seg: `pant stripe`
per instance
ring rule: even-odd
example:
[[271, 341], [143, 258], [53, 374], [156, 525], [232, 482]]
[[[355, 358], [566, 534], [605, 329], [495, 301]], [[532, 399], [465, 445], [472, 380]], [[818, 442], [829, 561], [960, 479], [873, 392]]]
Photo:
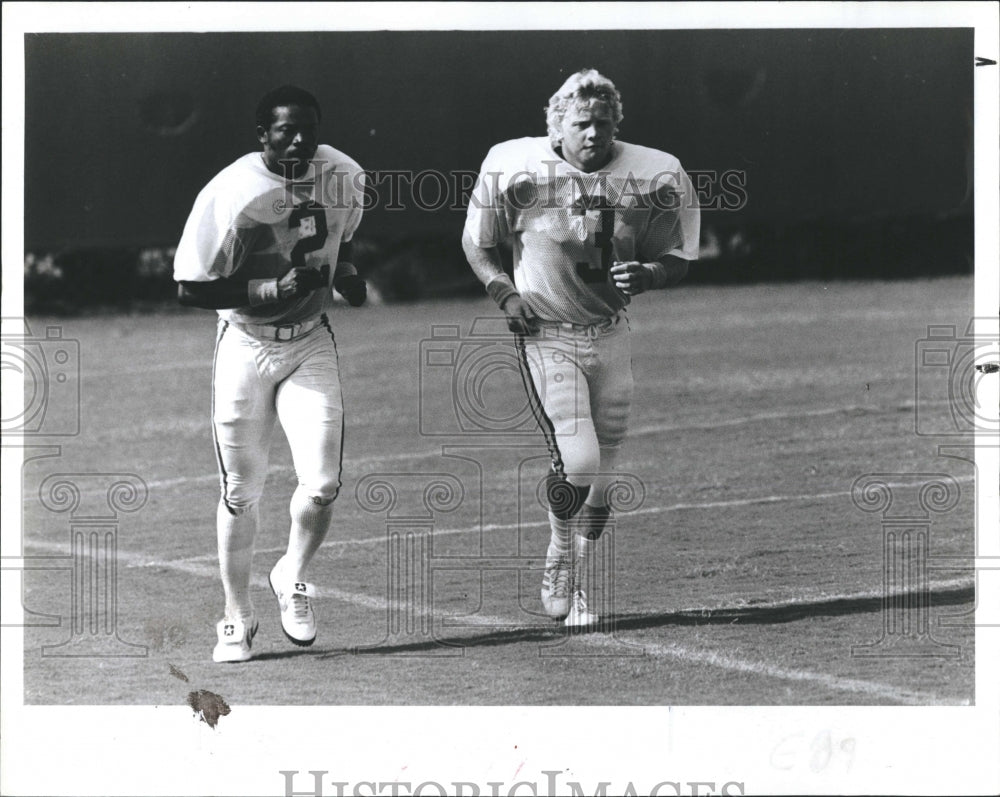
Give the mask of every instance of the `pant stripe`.
[[[345, 420], [346, 412], [341, 412], [341, 429], [339, 453], [338, 474], [338, 481], [337, 488], [338, 494], [342, 485], [343, 465], [344, 439], [346, 431], [346, 425]], [[326, 313], [321, 314], [321, 322], [328, 332], [332, 341], [339, 368], [339, 354], [334, 333]]]
[[222, 498], [225, 505], [230, 514], [236, 514], [233, 508], [228, 501], [228, 495], [227, 474], [222, 455], [218, 436], [215, 424], [215, 386], [217, 362], [222, 339], [229, 326], [228, 322], [223, 321], [220, 326], [216, 341], [212, 366], [212, 390], [211, 403], [212, 433], [216, 456], [220, 474]]
[[558, 445], [553, 423], [546, 413], [531, 374], [523, 336], [515, 335], [516, 346], [519, 356], [519, 368], [532, 412], [544, 436], [552, 461], [553, 472], [561, 476], [565, 475], [564, 465]]

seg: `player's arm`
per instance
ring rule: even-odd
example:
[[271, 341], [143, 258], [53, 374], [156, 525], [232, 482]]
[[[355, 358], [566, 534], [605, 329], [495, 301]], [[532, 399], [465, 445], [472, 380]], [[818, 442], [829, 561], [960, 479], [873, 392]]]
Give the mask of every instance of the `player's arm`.
[[311, 291], [327, 285], [329, 267], [324, 265], [323, 269], [297, 267], [289, 269], [281, 278], [248, 280], [237, 277], [221, 278], [208, 281], [178, 281], [178, 300], [181, 305], [212, 309], [223, 309], [271, 304], [284, 299], [305, 295]]
[[681, 169], [675, 174], [676, 184], [665, 184], [650, 196], [654, 210], [639, 246], [639, 257], [653, 257], [644, 261], [631, 261], [615, 263], [610, 270], [615, 286], [627, 295], [635, 295], [647, 290], [669, 288], [680, 282], [688, 273], [690, 260], [697, 258], [700, 223], [700, 214], [695, 193], [685, 172]]
[[517, 334], [532, 334], [538, 331], [537, 317], [521, 296], [510, 278], [503, 269], [501, 257], [497, 247], [482, 247], [475, 243], [468, 231], [464, 231], [462, 239], [463, 249], [471, 268], [486, 288], [487, 292], [507, 317], [508, 329]]
[[342, 242], [338, 254], [338, 262], [334, 274], [334, 288], [354, 307], [362, 305], [367, 297], [367, 288], [365, 280], [358, 275], [356, 267], [352, 264], [353, 250], [353, 242]]
[[689, 261], [675, 256], [665, 255], [658, 260], [649, 262], [629, 261], [615, 263], [610, 270], [615, 286], [627, 295], [635, 295], [648, 290], [668, 288], [677, 284], [688, 274]]

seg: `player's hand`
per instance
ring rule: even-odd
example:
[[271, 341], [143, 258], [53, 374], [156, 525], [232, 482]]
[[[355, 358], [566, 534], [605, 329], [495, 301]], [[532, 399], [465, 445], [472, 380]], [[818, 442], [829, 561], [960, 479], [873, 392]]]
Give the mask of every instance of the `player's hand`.
[[615, 262], [610, 269], [610, 273], [616, 288], [625, 294], [630, 296], [639, 294], [651, 288], [653, 279], [652, 271], [638, 261]]
[[513, 294], [505, 300], [501, 308], [506, 317], [508, 329], [512, 332], [519, 335], [534, 335], [539, 331], [539, 320], [526, 302], [517, 294]]
[[316, 289], [324, 287], [328, 284], [329, 266], [325, 264], [320, 270], [313, 267], [294, 267], [278, 280], [278, 289], [279, 299], [285, 299], [297, 296], [303, 296]]
[[357, 274], [348, 274], [334, 279], [334, 289], [343, 296], [351, 306], [356, 307], [360, 306], [365, 302], [367, 294], [367, 288], [365, 280]]

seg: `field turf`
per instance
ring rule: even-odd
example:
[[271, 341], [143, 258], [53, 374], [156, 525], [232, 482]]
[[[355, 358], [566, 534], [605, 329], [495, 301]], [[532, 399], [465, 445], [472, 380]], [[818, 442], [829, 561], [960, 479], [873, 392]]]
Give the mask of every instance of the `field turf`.
[[[496, 417], [522, 418], [523, 394], [496, 311], [486, 299], [338, 309], [334, 315], [347, 414], [343, 485], [331, 531], [310, 574], [321, 590], [319, 638], [311, 649], [295, 648], [284, 639], [265, 575], [284, 547], [294, 474], [285, 438], [276, 430], [252, 589], [261, 625], [252, 662], [217, 666], [210, 658], [223, 601], [213, 537], [218, 485], [209, 418], [209, 389], [215, 325], [211, 311], [29, 321], [35, 337], [54, 324], [80, 345], [80, 433], [23, 468], [25, 651], [25, 702], [32, 704], [182, 704], [192, 688], [212, 690], [233, 705], [573, 705], [957, 705], [974, 703], [973, 574], [958, 563], [973, 554], [974, 473], [968, 460], [940, 455], [937, 446], [968, 439], [916, 435], [915, 417], [933, 431], [953, 428], [947, 394], [915, 395], [916, 348], [931, 323], [967, 327], [972, 307], [971, 277], [925, 281], [816, 283], [743, 287], [689, 287], [637, 297], [630, 310], [636, 392], [622, 467], [633, 490], [602, 553], [604, 624], [594, 633], [572, 634], [543, 616], [537, 591], [548, 532], [535, 489], [546, 468], [543, 437], [526, 424], [515, 435], [477, 434]], [[918, 489], [934, 474], [950, 475], [958, 489], [954, 505], [930, 516], [929, 561], [914, 540], [891, 556], [890, 607], [885, 600], [882, 512], [863, 512], [852, 500], [852, 483], [869, 473], [892, 485], [894, 511], [919, 513]], [[85, 540], [115, 538], [114, 565], [83, 585], [74, 581], [70, 526]], [[87, 525], [81, 516], [109, 515], [105, 485], [117, 479], [97, 474], [134, 474], [149, 492], [137, 510]], [[59, 513], [40, 491], [53, 473], [80, 486], [80, 509]], [[53, 400], [46, 423], [71, 423], [75, 405]], [[116, 599], [104, 615], [92, 610], [114, 583]], [[453, 400], [452, 376], [477, 373]], [[926, 584], [913, 576], [928, 561]]]

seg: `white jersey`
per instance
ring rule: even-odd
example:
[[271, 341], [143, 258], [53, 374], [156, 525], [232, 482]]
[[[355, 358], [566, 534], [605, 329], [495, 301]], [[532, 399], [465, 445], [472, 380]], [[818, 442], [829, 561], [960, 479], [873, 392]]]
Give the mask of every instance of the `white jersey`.
[[513, 245], [514, 284], [533, 311], [543, 319], [593, 325], [612, 316], [629, 303], [629, 297], [614, 287], [608, 271], [614, 262], [635, 260], [651, 262], [669, 255], [692, 261], [698, 257], [700, 217], [695, 191], [677, 158], [659, 150], [615, 141], [610, 162], [598, 172], [586, 173], [575, 168], [555, 153], [546, 137], [514, 139], [494, 146], [486, 157], [469, 203], [465, 228], [474, 243], [486, 249], [508, 241]]
[[332, 304], [331, 286], [341, 242], [350, 241], [362, 217], [365, 175], [356, 161], [330, 146], [320, 144], [305, 176], [290, 181], [268, 170], [259, 151], [245, 155], [221, 171], [198, 195], [186, 224], [174, 260], [175, 281], [206, 281], [237, 276], [242, 280], [281, 278], [292, 266], [329, 267], [329, 284], [308, 294], [254, 307], [248, 306], [218, 311], [221, 317], [236, 322], [283, 325], [303, 321], [329, 309]]

